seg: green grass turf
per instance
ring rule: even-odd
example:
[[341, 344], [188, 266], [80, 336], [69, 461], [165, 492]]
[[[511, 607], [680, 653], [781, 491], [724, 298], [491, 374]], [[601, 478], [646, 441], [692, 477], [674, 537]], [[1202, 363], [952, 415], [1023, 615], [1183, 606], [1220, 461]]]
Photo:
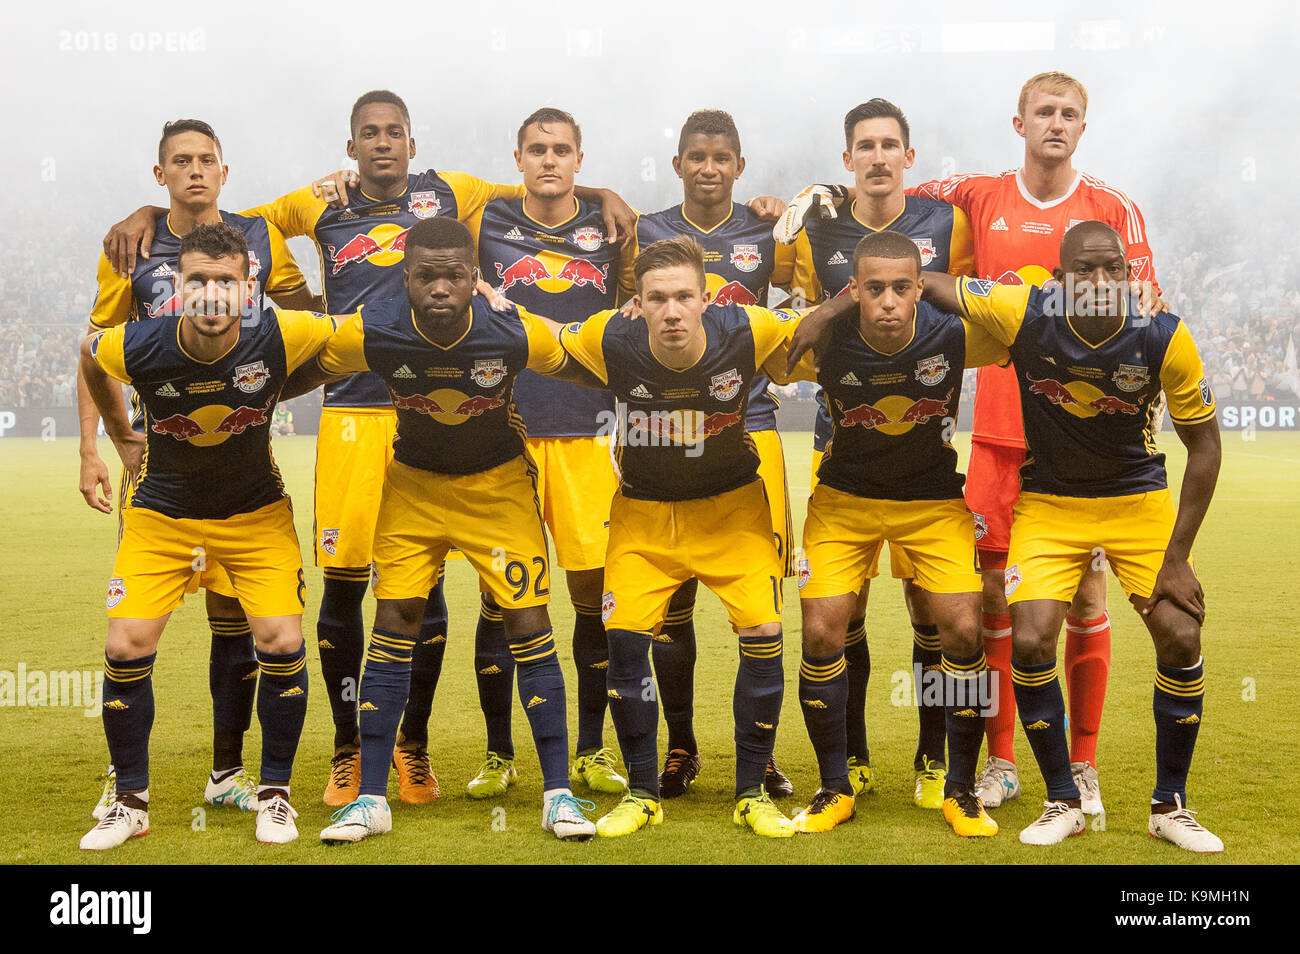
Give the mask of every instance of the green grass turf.
[[[313, 688], [292, 791], [302, 838], [288, 847], [261, 846], [253, 840], [253, 817], [228, 809], [200, 810], [202, 785], [209, 766], [211, 717], [206, 674], [209, 639], [202, 604], [192, 598], [169, 622], [155, 671], [157, 715], [152, 741], [151, 833], [103, 857], [78, 852], [107, 758], [101, 723], [76, 707], [0, 708], [0, 799], [7, 821], [0, 829], [0, 863], [483, 863], [771, 863], [784, 862], [1214, 864], [1221, 859], [1193, 857], [1146, 836], [1146, 809], [1154, 775], [1151, 701], [1154, 660], [1149, 637], [1115, 585], [1111, 587], [1114, 642], [1111, 682], [1098, 749], [1107, 830], [1090, 832], [1051, 850], [1022, 847], [1015, 834], [1038, 814], [1044, 788], [1020, 729], [1016, 733], [1025, 794], [994, 813], [1004, 830], [993, 840], [964, 841], [952, 835], [938, 814], [911, 804], [916, 717], [910, 706], [890, 703], [895, 684], [910, 668], [910, 635], [897, 582], [882, 577], [874, 588], [868, 622], [873, 667], [867, 719], [879, 791], [860, 800], [857, 820], [827, 835], [768, 842], [730, 822], [733, 767], [731, 693], [737, 661], [734, 640], [716, 597], [700, 592], [696, 717], [705, 770], [687, 797], [665, 803], [666, 824], [623, 840], [564, 845], [540, 830], [540, 778], [525, 719], [517, 710], [514, 730], [521, 780], [504, 799], [469, 801], [462, 788], [481, 763], [485, 737], [471, 668], [477, 587], [467, 564], [455, 561], [449, 569], [450, 638], [432, 720], [433, 760], [444, 794], [433, 806], [408, 807], [394, 800], [394, 833], [355, 846], [327, 849], [315, 837], [330, 815], [319, 799], [326, 777], [332, 729], [314, 648], [308, 651]], [[1293, 595], [1298, 558], [1300, 434], [1259, 434], [1255, 442], [1227, 433], [1218, 496], [1199, 538], [1195, 557], [1210, 609], [1205, 634], [1207, 708], [1190, 782], [1192, 806], [1227, 845], [1224, 863], [1293, 862], [1300, 840], [1284, 787], [1298, 762], [1295, 712], [1297, 605]], [[0, 445], [1, 516], [5, 557], [0, 563], [0, 670], [100, 670], [105, 629], [104, 589], [113, 560], [116, 518], [89, 511], [76, 491], [76, 441], [4, 440]], [[795, 698], [800, 628], [795, 586], [786, 584], [786, 695], [775, 755], [797, 788], [785, 807], [793, 813], [814, 792], [817, 771]], [[313, 438], [277, 439], [276, 455], [296, 502], [300, 540], [310, 542]], [[808, 485], [810, 434], [791, 433], [784, 437], [796, 523], [801, 526]], [[573, 612], [562, 595], [551, 606], [566, 677], [572, 731], [576, 708], [569, 640]], [[312, 646], [320, 579], [308, 553], [306, 631]], [[1185, 457], [1174, 435], [1161, 436], [1176, 481]], [[261, 734], [255, 722], [244, 747], [250, 767], [257, 763]], [[602, 813], [617, 800], [598, 796]]]

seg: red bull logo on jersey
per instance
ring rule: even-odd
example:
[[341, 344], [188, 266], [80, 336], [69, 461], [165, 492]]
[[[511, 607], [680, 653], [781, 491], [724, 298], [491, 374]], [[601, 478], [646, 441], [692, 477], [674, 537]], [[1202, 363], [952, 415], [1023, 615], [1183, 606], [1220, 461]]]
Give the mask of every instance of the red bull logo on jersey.
[[232, 381], [237, 388], [246, 393], [254, 393], [262, 388], [271, 375], [262, 361], [236, 367]]
[[119, 605], [126, 595], [126, 586], [123, 578], [111, 578], [108, 584], [106, 602], [106, 609], [112, 609]]
[[951, 388], [943, 400], [939, 400], [928, 398], [921, 398], [912, 403], [899, 419], [899, 423], [909, 423], [922, 424], [928, 422], [931, 418], [946, 415], [948, 411], [948, 404], [954, 394]]
[[417, 217], [423, 219], [436, 216], [440, 210], [440, 201], [435, 192], [431, 191], [411, 192], [408, 202], [408, 210]]
[[620, 443], [630, 447], [683, 446], [689, 458], [703, 453], [705, 440], [722, 434], [734, 427], [743, 427], [743, 414], [740, 410], [707, 414], [695, 409], [644, 412], [637, 410], [626, 412], [626, 406], [620, 403], [618, 413], [627, 415], [620, 419]]
[[326, 246], [332, 266], [331, 275], [337, 275], [347, 266], [365, 261], [378, 266], [391, 266], [403, 260], [407, 230], [393, 223], [386, 223], [375, 226], [365, 233], [359, 233], [341, 246]]
[[951, 388], [942, 400], [925, 397], [916, 400], [906, 395], [890, 395], [880, 399], [873, 404], [863, 403], [847, 409], [838, 399], [832, 399], [839, 413], [838, 426], [846, 428], [857, 426], [870, 430], [877, 430], [889, 436], [898, 436], [906, 433], [916, 426], [925, 424], [935, 417], [947, 418], [950, 412], [948, 406], [956, 390]]
[[721, 402], [729, 401], [735, 398], [744, 383], [744, 379], [737, 369], [733, 368], [722, 373], [711, 377], [709, 389], [710, 396]]
[[1102, 413], [1112, 415], [1117, 413], [1136, 414], [1140, 413], [1141, 395], [1136, 400], [1135, 404], [1114, 396], [1106, 394], [1087, 382], [1073, 381], [1064, 384], [1054, 379], [1048, 378], [1036, 380], [1026, 374], [1026, 378], [1030, 382], [1029, 393], [1043, 397], [1051, 404], [1060, 407], [1078, 418], [1090, 418]]
[[747, 273], [755, 271], [762, 261], [758, 246], [754, 244], [734, 244], [730, 262], [738, 270]]
[[1120, 364], [1118, 370], [1112, 374], [1112, 380], [1122, 391], [1129, 392], [1139, 391], [1148, 384], [1150, 379], [1149, 370], [1146, 366], [1137, 366]]
[[240, 406], [224, 416], [213, 431], [214, 434], [220, 434], [241, 435], [249, 427], [259, 426], [267, 424], [266, 408], [257, 408], [246, 406]]
[[575, 230], [572, 235], [572, 242], [584, 251], [596, 251], [604, 241], [603, 233], [595, 227], [587, 226]]
[[268, 415], [275, 400], [274, 394], [264, 407], [241, 406], [235, 409], [224, 405], [208, 405], [194, 410], [186, 414], [177, 413], [153, 422], [150, 428], [152, 432], [170, 436], [179, 441], [186, 441], [196, 446], [212, 446], [222, 443], [231, 437], [244, 434], [248, 428], [266, 426], [269, 421]]
[[543, 251], [535, 255], [527, 254], [508, 265], [499, 262], [495, 263], [495, 269], [501, 282], [499, 288], [503, 293], [516, 284], [533, 285], [553, 294], [560, 293], [574, 286], [581, 288], [589, 285], [602, 294], [606, 292], [606, 280], [610, 265], [598, 266], [581, 257], [568, 257], [552, 252]]
[[337, 550], [339, 535], [339, 528], [322, 528], [320, 536], [320, 548], [330, 555], [335, 555]]
[[428, 394], [401, 395], [392, 393], [393, 404], [396, 409], [413, 411], [430, 416], [439, 423], [451, 425], [463, 424], [468, 419], [505, 406], [507, 402], [506, 395], [507, 387], [490, 396], [476, 395], [471, 397], [452, 389], [439, 389]]
[[187, 415], [178, 413], [154, 422], [151, 428], [152, 432], [168, 435], [179, 441], [183, 441], [206, 433], [206, 429], [196, 421]]
[[930, 237], [925, 237], [921, 238], [913, 238], [913, 242], [917, 247], [921, 257], [922, 268], [929, 265], [937, 255], [937, 250]]
[[944, 354], [938, 354], [918, 361], [914, 374], [916, 380], [927, 386], [935, 386], [942, 382], [951, 368]]
[[757, 297], [745, 286], [739, 282], [731, 281], [721, 286], [714, 294], [710, 303], [718, 306], [733, 305], [751, 305], [759, 303]]
[[471, 380], [480, 387], [487, 388], [495, 386], [503, 379], [507, 372], [507, 367], [502, 359], [486, 359], [484, 360], [476, 360], [470, 373]]

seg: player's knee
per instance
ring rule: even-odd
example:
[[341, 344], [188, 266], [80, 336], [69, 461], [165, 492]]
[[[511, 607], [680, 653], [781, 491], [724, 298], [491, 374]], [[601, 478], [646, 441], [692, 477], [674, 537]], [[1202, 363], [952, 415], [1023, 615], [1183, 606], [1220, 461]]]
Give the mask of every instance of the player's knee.
[[1169, 613], [1160, 630], [1155, 635], [1157, 658], [1162, 664], [1183, 668], [1194, 666], [1201, 657], [1201, 627], [1193, 617], [1180, 611]]
[[1005, 571], [1001, 569], [990, 569], [982, 572], [982, 607], [984, 612], [999, 614], [1005, 614], [1007, 610], [1005, 587]]
[[982, 647], [981, 627], [979, 621], [975, 618], [951, 620], [940, 626], [941, 645], [944, 652], [963, 657], [969, 657], [977, 654]]
[[539, 606], [502, 610], [503, 622], [507, 637], [511, 638], [539, 632], [550, 628], [549, 614], [545, 605]]
[[374, 628], [396, 632], [414, 634], [418, 629], [422, 622], [426, 599], [420, 597], [404, 599], [381, 599], [377, 601]]
[[1013, 658], [1025, 664], [1041, 664], [1056, 659], [1056, 634], [1031, 628], [1027, 626], [1022, 626], [1013, 630], [1012, 641]]
[[280, 655], [295, 653], [302, 648], [304, 642], [301, 630], [301, 626], [286, 622], [263, 630], [260, 634], [254, 629], [255, 642], [257, 649], [264, 653]]
[[603, 591], [603, 568], [597, 568], [592, 570], [566, 571], [566, 585], [572, 602], [592, 605], [599, 605], [602, 599]]
[[846, 633], [844, 627], [838, 627], [825, 620], [805, 621], [802, 637], [802, 647], [805, 654], [810, 656], [819, 657], [834, 655], [844, 649]]

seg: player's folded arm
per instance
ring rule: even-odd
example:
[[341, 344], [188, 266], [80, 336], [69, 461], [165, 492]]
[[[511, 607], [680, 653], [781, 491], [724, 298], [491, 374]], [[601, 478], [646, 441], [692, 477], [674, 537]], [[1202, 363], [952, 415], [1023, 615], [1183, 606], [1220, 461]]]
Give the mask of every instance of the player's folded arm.
[[[291, 372], [281, 393], [281, 399], [286, 400], [305, 394], [324, 384], [339, 380], [358, 372], [369, 370], [364, 353], [364, 331], [360, 311], [340, 323], [318, 348], [313, 348], [315, 340], [310, 340], [303, 347], [314, 349], [300, 356], [301, 364]], [[313, 316], [309, 317], [333, 322], [330, 316]], [[309, 330], [308, 334], [322, 332], [322, 325]], [[314, 352], [314, 357], [307, 358]]]
[[554, 320], [527, 311], [520, 307], [518, 311], [527, 331], [529, 347], [528, 368], [543, 375], [592, 389], [605, 390], [606, 383], [580, 362], [573, 359], [559, 341], [565, 327]]
[[610, 320], [617, 316], [619, 320], [624, 320], [618, 311], [612, 310], [593, 315], [583, 322], [562, 326], [559, 335], [559, 343], [566, 355], [575, 363], [586, 369], [604, 386], [609, 381], [603, 348], [603, 341], [605, 330]]

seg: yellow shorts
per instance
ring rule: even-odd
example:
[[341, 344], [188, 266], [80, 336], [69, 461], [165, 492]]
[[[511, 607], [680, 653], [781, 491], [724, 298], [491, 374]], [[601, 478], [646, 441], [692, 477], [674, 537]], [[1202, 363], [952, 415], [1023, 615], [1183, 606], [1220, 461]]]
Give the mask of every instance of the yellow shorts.
[[[910, 557], [903, 547], [891, 542], [889, 546], [891, 571], [892, 577], [896, 579], [914, 579], [916, 575], [915, 568]], [[864, 579], [873, 579], [879, 575], [879, 557], [885, 543], [883, 539], [876, 548], [875, 554], [869, 561]], [[810, 487], [810, 493], [819, 486], [818, 470], [825, 453], [814, 449], [812, 453], [812, 469]]]
[[609, 436], [593, 437], [527, 439], [528, 451], [536, 466], [538, 497], [542, 516], [550, 531], [555, 548], [557, 564], [565, 570], [576, 571], [595, 569], [603, 566], [608, 545], [609, 506], [618, 485], [610, 452]]
[[385, 471], [393, 456], [393, 441], [396, 430], [396, 412], [390, 408], [326, 408], [322, 410], [316, 447], [314, 530], [314, 556], [317, 567], [368, 567], [372, 559], [372, 546]]
[[1127, 595], [1149, 597], [1152, 591], [1177, 517], [1169, 490], [1165, 489], [1144, 494], [1099, 498], [1074, 498], [1023, 492], [1014, 508], [1005, 580], [1008, 603], [1041, 599], [1070, 602], [1085, 570], [1112, 567]]
[[771, 522], [782, 568], [782, 577], [794, 576], [794, 563], [791, 516], [787, 476], [782, 444], [778, 431], [774, 430], [749, 432], [760, 458], [758, 474], [764, 485], [770, 508]]
[[770, 509], [762, 481], [756, 480], [740, 488], [711, 497], [676, 502], [629, 499], [616, 492], [611, 509], [609, 548], [605, 564], [605, 591], [601, 613], [606, 627], [642, 632], [654, 632], [663, 619], [671, 597], [683, 582], [695, 577], [719, 597], [726, 608], [731, 624], [736, 631], [782, 620], [781, 564], [770, 528]]
[[208, 587], [213, 572], [224, 567], [234, 592], [249, 617], [300, 616], [304, 605], [305, 589], [300, 551], [289, 498], [283, 498], [260, 509], [224, 519], [175, 519], [144, 508], [129, 507], [123, 512], [124, 533], [118, 549], [108, 593], [107, 605], [109, 618], [158, 619], [179, 608], [191, 584]]
[[878, 559], [882, 541], [890, 541], [891, 553], [906, 551], [917, 585], [933, 593], [980, 592], [981, 578], [975, 568], [974, 520], [961, 499], [934, 501], [898, 501], [861, 498], [820, 484], [810, 499], [803, 540], [805, 564], [799, 568], [800, 598], [809, 599], [856, 593]]
[[539, 515], [531, 465], [523, 455], [487, 471], [465, 475], [439, 474], [407, 466], [396, 460], [390, 462], [381, 497], [374, 541], [374, 595], [380, 599], [426, 598], [451, 547], [459, 548], [478, 573], [483, 591], [490, 592], [500, 606], [510, 609], [548, 604], [549, 600], [549, 568], [545, 530]]
[[[228, 574], [220, 565], [208, 560], [206, 570], [201, 573], [195, 572], [190, 578], [184, 591], [186, 595], [196, 593], [200, 588], [204, 588], [216, 594], [229, 598], [235, 598], [235, 591]], [[124, 514], [129, 505], [136, 486], [136, 481], [123, 467], [121, 475], [118, 540], [120, 544], [125, 532]]]

